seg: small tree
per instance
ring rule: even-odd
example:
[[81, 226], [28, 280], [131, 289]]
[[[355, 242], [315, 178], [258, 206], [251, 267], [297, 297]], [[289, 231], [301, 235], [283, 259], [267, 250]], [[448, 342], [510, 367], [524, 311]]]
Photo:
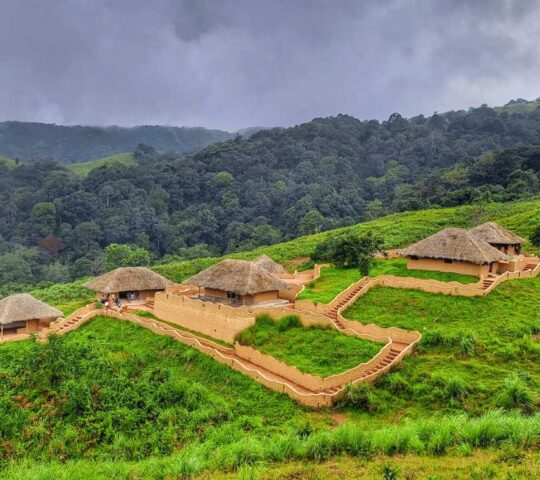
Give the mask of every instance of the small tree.
[[321, 260], [330, 262], [334, 265], [341, 268], [358, 268], [363, 275], [368, 275], [371, 267], [373, 257], [377, 252], [385, 253], [382, 249], [382, 239], [374, 236], [370, 232], [364, 236], [349, 235], [328, 239], [317, 246], [312, 256], [313, 260], [317, 261]]
[[124, 244], [110, 244], [105, 248], [104, 255], [104, 261], [106, 270], [111, 270], [118, 267], [135, 266], [145, 266], [151, 263], [151, 255], [145, 248]]
[[535, 247], [540, 247], [540, 225], [538, 225], [535, 229], [532, 234], [531, 241]]

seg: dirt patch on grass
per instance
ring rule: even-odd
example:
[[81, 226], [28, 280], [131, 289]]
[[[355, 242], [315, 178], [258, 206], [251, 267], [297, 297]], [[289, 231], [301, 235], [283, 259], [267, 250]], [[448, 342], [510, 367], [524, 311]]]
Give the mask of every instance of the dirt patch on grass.
[[345, 413], [340, 412], [332, 413], [332, 417], [333, 425], [336, 427], [340, 425], [348, 419], [348, 415]]

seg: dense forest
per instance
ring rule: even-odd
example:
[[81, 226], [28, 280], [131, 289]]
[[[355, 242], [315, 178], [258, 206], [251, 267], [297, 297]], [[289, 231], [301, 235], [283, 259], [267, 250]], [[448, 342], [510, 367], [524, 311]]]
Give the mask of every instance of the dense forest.
[[194, 128], [159, 126], [141, 126], [129, 128], [113, 127], [65, 126], [50, 124], [8, 121], [0, 123], [0, 155], [11, 159], [29, 163], [52, 158], [63, 164], [79, 163], [127, 152], [131, 152], [141, 143], [152, 145], [157, 151], [185, 154], [195, 152], [213, 143], [234, 138], [234, 134], [224, 131], [201, 128]]
[[198, 257], [233, 252], [374, 218], [392, 212], [487, 201], [508, 201], [532, 197], [540, 191], [540, 108], [513, 113], [485, 107], [406, 119], [395, 113], [386, 121], [360, 121], [348, 115], [317, 119], [295, 127], [263, 130], [246, 139], [240, 137], [212, 145], [192, 155], [159, 154], [155, 148], [140, 144], [134, 154], [136, 161], [133, 165], [111, 164], [95, 169], [83, 178], [52, 160], [14, 166], [0, 164], [0, 281], [4, 292], [42, 281], [57, 282], [66, 281], [123, 264], [144, 264], [161, 259]]

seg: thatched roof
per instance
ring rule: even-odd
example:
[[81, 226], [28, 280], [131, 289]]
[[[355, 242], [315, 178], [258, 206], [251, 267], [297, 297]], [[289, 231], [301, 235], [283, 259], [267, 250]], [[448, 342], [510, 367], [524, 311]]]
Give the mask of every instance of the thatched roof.
[[241, 260], [226, 259], [211, 267], [185, 280], [185, 283], [197, 286], [225, 291], [235, 292], [240, 295], [251, 295], [263, 292], [289, 289], [290, 285], [286, 282], [279, 279], [263, 268], [253, 262]]
[[163, 290], [169, 285], [173, 283], [164, 277], [149, 269], [144, 267], [121, 267], [97, 277], [85, 284], [84, 286], [97, 292], [108, 294], [110, 293], [147, 290]]
[[510, 245], [522, 244], [526, 240], [509, 230], [494, 222], [487, 222], [469, 230], [474, 236], [491, 244]]
[[472, 263], [477, 264], [484, 264], [499, 261], [507, 261], [508, 257], [503, 253], [488, 243], [478, 238], [466, 230], [459, 228], [446, 228], [408, 247], [403, 249], [399, 252], [401, 256], [415, 256], [423, 258], [447, 259]]
[[255, 260], [254, 259], [253, 263], [263, 268], [273, 274], [282, 274], [286, 272], [282, 265], [276, 262], [266, 254], [263, 254]]
[[0, 300], [0, 324], [8, 324], [13, 322], [30, 320], [35, 319], [40, 319], [55, 318], [63, 316], [62, 312], [52, 307], [28, 294], [16, 294], [7, 297]]

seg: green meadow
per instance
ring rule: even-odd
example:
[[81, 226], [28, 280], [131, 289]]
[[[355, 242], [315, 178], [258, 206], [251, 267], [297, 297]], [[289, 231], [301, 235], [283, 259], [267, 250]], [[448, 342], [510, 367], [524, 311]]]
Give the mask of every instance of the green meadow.
[[255, 325], [241, 332], [237, 338], [241, 344], [250, 346], [266, 354], [274, 357], [307, 373], [322, 377], [341, 373], [369, 360], [379, 352], [384, 345], [355, 337], [347, 336], [333, 329], [318, 327], [305, 327], [300, 324], [298, 317], [291, 316], [282, 318], [277, 321], [268, 316], [262, 315], [257, 318]]

